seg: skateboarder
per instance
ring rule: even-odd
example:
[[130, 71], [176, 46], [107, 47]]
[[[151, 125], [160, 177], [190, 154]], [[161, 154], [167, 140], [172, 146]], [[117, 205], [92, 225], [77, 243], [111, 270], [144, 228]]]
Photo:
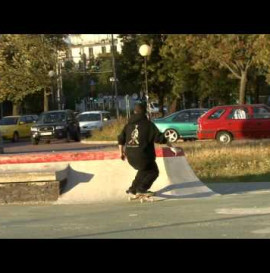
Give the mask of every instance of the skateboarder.
[[137, 174], [130, 188], [125, 192], [129, 194], [133, 194], [148, 193], [148, 191], [159, 174], [158, 166], [155, 161], [156, 157], [154, 147], [154, 143], [158, 143], [163, 144], [167, 143], [167, 139], [159, 131], [155, 124], [148, 120], [146, 114], [146, 106], [142, 103], [135, 105], [134, 114], [129, 120], [118, 137], [118, 141], [120, 154], [120, 158], [124, 161], [127, 156], [128, 163], [135, 169], [138, 170]]

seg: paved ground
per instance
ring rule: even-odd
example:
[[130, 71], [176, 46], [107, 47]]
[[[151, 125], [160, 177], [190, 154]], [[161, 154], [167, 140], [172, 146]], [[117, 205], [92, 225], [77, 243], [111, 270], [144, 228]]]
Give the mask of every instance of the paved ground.
[[169, 200], [152, 203], [145, 203], [141, 204], [137, 201], [105, 204], [73, 205], [42, 205], [38, 206], [8, 205], [0, 205], [0, 238], [270, 238], [270, 191], [258, 191], [248, 193], [229, 195], [198, 199], [191, 199]]

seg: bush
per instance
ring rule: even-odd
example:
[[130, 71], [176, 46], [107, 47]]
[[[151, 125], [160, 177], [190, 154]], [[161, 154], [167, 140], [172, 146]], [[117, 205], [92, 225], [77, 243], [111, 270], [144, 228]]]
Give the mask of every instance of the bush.
[[88, 139], [90, 140], [97, 141], [116, 141], [117, 139], [117, 137], [121, 132], [124, 126], [127, 122], [127, 120], [125, 117], [121, 116], [120, 116], [118, 120], [113, 121], [110, 125], [104, 127], [102, 131], [100, 131], [96, 130], [92, 132], [92, 136]]

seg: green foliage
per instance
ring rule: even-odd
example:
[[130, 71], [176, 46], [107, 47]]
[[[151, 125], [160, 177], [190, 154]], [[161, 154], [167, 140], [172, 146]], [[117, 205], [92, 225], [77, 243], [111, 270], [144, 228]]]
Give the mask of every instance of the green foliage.
[[162, 107], [165, 97], [170, 95], [171, 89], [171, 78], [169, 74], [169, 67], [160, 54], [160, 51], [163, 46], [166, 39], [166, 35], [158, 34], [148, 34], [146, 35], [121, 35], [123, 45], [121, 58], [119, 59], [121, 73], [119, 74], [120, 82], [125, 84], [126, 93], [138, 93], [141, 91], [145, 91], [145, 83], [144, 58], [139, 53], [140, 46], [145, 43], [151, 46], [151, 54], [147, 58], [148, 91], [150, 98], [158, 98]]
[[21, 101], [28, 95], [33, 94], [49, 87], [51, 83], [47, 73], [55, 67], [57, 55], [56, 54], [57, 50], [65, 50], [65, 44], [63, 40], [65, 35], [36, 34], [32, 35], [26, 34], [21, 35], [13, 34], [6, 34], [1, 35], [0, 42], [0, 100], [2, 101], [6, 99], [10, 100], [14, 102]]
[[[201, 82], [200, 87], [204, 86], [208, 86], [208, 96], [213, 92], [219, 91], [215, 87], [223, 88], [228, 93], [229, 89], [225, 81], [230, 85], [234, 86], [233, 82], [229, 79], [236, 79], [240, 80], [240, 101], [244, 99], [246, 81], [252, 68], [260, 69], [264, 69], [268, 66], [270, 50], [269, 39], [269, 35], [250, 35], [228, 34], [204, 34], [202, 35], [168, 35], [165, 45], [162, 50], [163, 56], [171, 63], [172, 71], [172, 75], [174, 86], [174, 92], [178, 87], [182, 92], [188, 84], [191, 76], [197, 73], [200, 74], [198, 78]], [[223, 72], [219, 76], [224, 74], [221, 81], [225, 83], [220, 85], [218, 81], [219, 77], [212, 77], [214, 71]], [[205, 97], [207, 94], [206, 89], [202, 90], [203, 94], [201, 96]], [[195, 82], [199, 82], [195, 78]], [[227, 70], [228, 75], [225, 75]]]

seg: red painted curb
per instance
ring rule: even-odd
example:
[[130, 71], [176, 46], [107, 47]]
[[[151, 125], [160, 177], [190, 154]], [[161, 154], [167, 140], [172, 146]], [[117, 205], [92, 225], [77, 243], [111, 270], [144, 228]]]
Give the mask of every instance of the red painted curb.
[[[111, 160], [120, 159], [119, 155], [119, 151], [100, 151], [96, 152], [92, 151], [90, 152], [70, 152], [48, 153], [38, 153], [10, 155], [0, 155], [0, 164], [9, 164], [32, 163], [37, 163], [56, 162], [77, 161], [100, 160]], [[174, 157], [175, 155], [169, 148], [156, 148], [156, 157]], [[176, 155], [178, 156], [184, 156], [184, 152], [181, 152]]]

